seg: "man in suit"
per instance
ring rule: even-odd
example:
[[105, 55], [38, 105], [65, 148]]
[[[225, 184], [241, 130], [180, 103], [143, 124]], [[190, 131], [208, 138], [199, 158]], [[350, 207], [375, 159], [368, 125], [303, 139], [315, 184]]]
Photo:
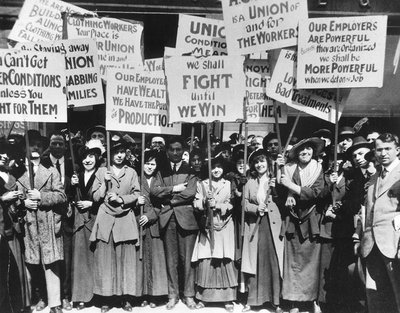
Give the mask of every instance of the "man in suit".
[[[55, 132], [50, 135], [49, 150], [49, 154], [42, 158], [42, 164], [47, 167], [55, 167], [59, 173], [61, 181], [68, 199], [68, 203], [73, 200], [73, 197], [71, 189], [71, 179], [73, 172], [73, 168], [71, 159], [65, 157], [67, 149], [66, 141], [62, 134], [58, 132]], [[64, 249], [64, 259], [62, 263], [61, 275], [62, 295], [62, 305], [64, 310], [72, 310], [72, 303], [70, 302], [71, 296], [71, 281], [72, 273], [71, 275], [72, 253], [72, 239], [74, 219], [72, 207], [68, 205], [66, 214], [62, 218], [62, 230]]]
[[61, 180], [59, 172], [52, 166], [46, 166], [42, 164], [40, 158], [43, 153], [43, 138], [38, 131], [28, 130], [29, 146], [29, 151], [31, 158], [31, 165], [26, 159], [26, 167], [31, 167], [33, 176], [30, 176], [28, 169], [17, 181], [17, 188], [22, 191], [25, 199], [24, 204], [26, 209], [25, 226], [25, 238], [24, 236], [26, 262], [30, 271], [40, 268], [44, 268], [46, 284], [48, 304], [51, 313], [62, 313], [60, 297], [60, 261], [64, 258], [63, 247], [63, 240], [60, 233], [61, 223], [61, 215], [65, 213], [67, 200]]
[[[179, 298], [180, 292], [183, 288], [184, 303], [191, 309], [196, 309], [196, 304], [193, 299], [195, 294], [194, 287], [194, 270], [191, 264], [191, 258], [197, 234], [199, 228], [194, 213], [192, 204], [196, 193], [196, 178], [192, 172], [189, 165], [181, 161], [184, 150], [184, 141], [179, 137], [173, 137], [169, 142], [167, 149], [168, 162], [160, 171], [150, 192], [152, 199], [161, 209], [159, 217], [159, 222], [165, 249], [166, 257], [168, 280], [168, 287], [169, 301], [167, 305], [167, 309], [174, 308]], [[178, 274], [183, 274], [181, 281]], [[179, 284], [180, 281], [183, 282], [183, 286]]]
[[400, 249], [399, 245], [400, 237], [400, 207], [399, 203], [400, 195], [400, 162], [398, 157], [400, 150], [398, 136], [388, 133], [379, 136], [375, 142], [375, 152], [376, 158], [381, 168], [376, 174], [372, 176], [367, 192], [365, 227], [361, 241], [361, 254], [366, 260], [367, 277], [366, 278], [366, 290], [369, 312], [379, 313], [400, 312]]

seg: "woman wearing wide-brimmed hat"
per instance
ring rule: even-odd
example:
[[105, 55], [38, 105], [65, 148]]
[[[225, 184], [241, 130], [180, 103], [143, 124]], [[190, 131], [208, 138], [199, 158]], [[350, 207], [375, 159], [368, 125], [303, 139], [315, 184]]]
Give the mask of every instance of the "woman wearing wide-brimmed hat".
[[203, 215], [206, 221], [203, 230], [198, 234], [194, 248], [191, 261], [194, 263], [195, 271], [195, 285], [196, 297], [199, 301], [196, 308], [203, 308], [205, 303], [214, 302], [225, 302], [225, 309], [229, 312], [233, 312], [234, 307], [232, 301], [236, 300], [237, 278], [237, 271], [234, 264], [235, 249], [234, 234], [234, 225], [232, 217], [231, 190], [231, 183], [223, 178], [225, 161], [221, 155], [211, 160], [211, 189], [209, 178], [198, 182], [196, 196], [193, 204], [199, 215]]
[[[137, 172], [125, 164], [126, 150], [127, 144], [122, 138], [113, 136], [110, 147], [111, 163], [110, 169], [104, 168], [99, 168], [95, 176], [95, 180], [93, 184], [93, 201], [102, 203], [99, 208], [90, 239], [95, 242], [94, 259], [94, 293], [104, 297], [115, 296], [124, 296], [123, 310], [132, 311], [132, 306], [129, 301], [129, 296], [141, 296], [137, 283], [138, 278], [136, 273], [137, 263], [137, 254], [136, 247], [139, 237], [138, 227], [133, 210], [139, 196], [140, 188]], [[107, 312], [110, 308], [108, 304], [103, 301], [102, 312]]]
[[100, 140], [96, 139], [90, 139], [79, 151], [79, 157], [82, 167], [80, 171], [71, 177], [71, 184], [75, 189], [75, 196], [78, 190], [81, 196], [79, 200], [76, 195], [74, 203], [75, 215], [73, 230], [73, 249], [72, 272], [72, 301], [78, 303], [77, 307], [79, 310], [85, 308], [86, 304], [92, 300], [93, 296], [93, 245], [89, 239], [91, 234], [94, 222], [98, 211], [99, 203], [94, 201], [92, 196], [93, 186], [98, 168], [102, 161], [101, 157], [105, 150]]
[[[294, 161], [285, 165], [280, 178], [280, 183], [282, 188], [280, 197], [284, 200], [284, 217], [281, 234], [284, 238], [284, 262], [282, 292], [282, 298], [292, 303], [291, 313], [299, 312], [299, 302], [310, 302], [317, 300], [319, 285], [319, 266], [321, 246], [318, 240], [319, 232], [319, 217], [316, 208], [317, 198], [324, 186], [322, 166], [315, 159], [321, 152], [325, 144], [322, 139], [314, 137], [301, 140], [289, 151], [289, 159]], [[277, 161], [279, 165], [284, 165], [284, 160], [281, 156]], [[319, 308], [314, 301], [314, 310], [318, 312]]]
[[283, 244], [279, 237], [281, 222], [281, 215], [272, 193], [272, 189], [275, 185], [275, 178], [271, 176], [272, 168], [272, 161], [270, 153], [263, 149], [255, 150], [249, 157], [250, 171], [250, 177], [244, 188], [245, 196], [245, 222], [241, 268], [244, 286], [248, 292], [247, 302], [243, 309], [243, 312], [249, 311], [253, 306], [260, 306], [266, 303], [270, 304], [276, 308], [276, 312], [282, 312], [279, 306], [280, 302], [281, 275], [283, 256]]

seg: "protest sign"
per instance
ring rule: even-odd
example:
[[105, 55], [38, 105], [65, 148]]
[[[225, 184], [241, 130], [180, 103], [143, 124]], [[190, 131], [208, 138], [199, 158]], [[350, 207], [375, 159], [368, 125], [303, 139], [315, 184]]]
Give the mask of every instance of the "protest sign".
[[63, 90], [66, 88], [65, 62], [63, 54], [51, 53], [45, 53], [29, 51], [23, 51], [8, 49], [0, 49], [0, 84], [2, 87], [0, 91], [0, 119], [4, 121], [56, 122], [67, 122], [67, 110], [66, 97]]
[[387, 16], [316, 18], [300, 22], [299, 44], [298, 67], [297, 71], [298, 88], [342, 88], [365, 87], [382, 87], [383, 81], [386, 34]]
[[25, 0], [20, 12], [18, 19], [15, 23], [9, 35], [8, 39], [21, 42], [53, 41], [62, 39], [62, 32], [63, 28], [61, 14], [63, 12], [67, 12], [67, 14], [75, 13], [86, 14], [92, 14], [92, 12], [62, 1], [56, 0]]
[[171, 124], [168, 121], [168, 106], [166, 100], [166, 86], [164, 73], [159, 71], [151, 72], [140, 70], [135, 71], [113, 68], [107, 69], [107, 91], [106, 114], [106, 126], [107, 130], [136, 132], [172, 134], [181, 134], [181, 125]]
[[[335, 123], [336, 105], [336, 94], [335, 90], [329, 90], [325, 89], [317, 90], [300, 90], [296, 89], [296, 79], [297, 53], [291, 50], [283, 49], [281, 51], [272, 76], [271, 81], [267, 89], [267, 95], [274, 99], [285, 103], [289, 106], [332, 123]], [[338, 117], [340, 118], [344, 108], [345, 99], [342, 96], [339, 100], [339, 111]]]
[[222, 20], [218, 20], [188, 15], [180, 14], [179, 19], [176, 45], [176, 49], [179, 54], [187, 54], [200, 57], [207, 57], [213, 55], [227, 55], [227, 48], [225, 36], [225, 28]]
[[251, 1], [229, 0], [223, 0], [222, 4], [229, 55], [240, 54], [247, 54], [264, 50], [268, 50], [297, 45], [297, 39], [298, 33], [297, 29], [299, 20], [308, 18], [307, 1], [299, 0], [255, 0]]
[[65, 67], [67, 91], [67, 103], [76, 107], [95, 105], [104, 103], [103, 89], [99, 73], [99, 64], [97, 54], [96, 42], [91, 39], [75, 39], [71, 40], [64, 40], [52, 42], [22, 43], [17, 43], [15, 47], [17, 49], [24, 50], [60, 53], [65, 57]]
[[141, 41], [143, 29], [143, 24], [139, 22], [131, 23], [112, 18], [93, 18], [87, 19], [69, 18], [68, 33], [69, 38], [79, 38], [83, 37], [96, 39], [98, 51], [98, 56], [100, 64], [100, 73], [105, 80], [106, 75], [106, 67], [113, 67], [130, 69], [143, 67], [143, 63]]
[[152, 59], [146, 59], [145, 62], [145, 70], [149, 71], [150, 72], [156, 72], [154, 71], [163, 72], [164, 70], [164, 59], [162, 58], [156, 58]]
[[[246, 98], [247, 100], [245, 104], [246, 114], [246, 121], [249, 123], [275, 123], [273, 101], [266, 93], [266, 89], [270, 83], [270, 66], [268, 60], [251, 59], [247, 59], [244, 64], [244, 69], [246, 78]], [[277, 103], [278, 123], [287, 123], [287, 106], [282, 103]]]
[[238, 119], [243, 119], [243, 102], [245, 94], [244, 86], [245, 82], [243, 70], [243, 64], [244, 58], [240, 56], [214, 56], [206, 58], [198, 58], [191, 56], [184, 57], [171, 57], [165, 59], [165, 68], [168, 84], [168, 89], [170, 116], [170, 122], [211, 122], [217, 120], [224, 122], [235, 121]]

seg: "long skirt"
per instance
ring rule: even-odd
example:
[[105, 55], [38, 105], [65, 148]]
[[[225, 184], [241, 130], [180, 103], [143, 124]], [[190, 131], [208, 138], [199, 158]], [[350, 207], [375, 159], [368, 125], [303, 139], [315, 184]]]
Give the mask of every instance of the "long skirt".
[[89, 302], [93, 296], [93, 278], [94, 256], [93, 250], [95, 244], [90, 242], [89, 237], [90, 239], [91, 231], [87, 227], [83, 226], [82, 228], [76, 231], [73, 235], [73, 248], [72, 271], [72, 302]]
[[316, 300], [318, 296], [319, 286], [320, 262], [321, 246], [317, 239], [303, 239], [299, 238], [297, 228], [293, 235], [286, 235], [284, 245], [284, 269], [283, 274], [282, 297], [283, 299], [291, 301], [312, 301]]
[[258, 239], [257, 273], [256, 275], [244, 274], [246, 284], [248, 289], [248, 295], [247, 304], [251, 306], [260, 306], [266, 302], [270, 302], [276, 305], [279, 305], [281, 281], [280, 276], [278, 261], [275, 251], [271, 229], [268, 215], [265, 215], [261, 220], [259, 228]]
[[124, 295], [137, 296], [141, 296], [141, 288], [139, 291], [139, 287], [141, 284], [141, 277], [142, 273], [136, 271], [139, 254], [137, 252], [137, 248], [134, 241], [114, 243], [111, 236], [110, 240], [108, 243], [98, 240], [94, 251], [94, 284], [93, 293], [103, 296]]
[[351, 271], [355, 266], [357, 259], [354, 255], [352, 238], [338, 238], [340, 239], [329, 240], [325, 239], [322, 243], [321, 250], [321, 260], [320, 281], [318, 301], [330, 304], [349, 305], [363, 298], [364, 287], [356, 282], [355, 275]]
[[138, 264], [138, 272], [143, 272], [143, 288], [142, 293], [143, 295], [156, 296], [168, 295], [168, 282], [166, 265], [166, 261], [163, 242], [160, 237], [152, 237], [150, 233], [150, 228], [145, 228], [145, 235], [143, 239], [143, 259]]
[[237, 271], [232, 260], [226, 258], [222, 259], [211, 258], [207, 259], [200, 259], [195, 266], [195, 282], [196, 298], [205, 302], [215, 302], [232, 301], [236, 299], [237, 279]]
[[28, 276], [27, 268], [26, 268], [24, 251], [23, 246], [24, 248], [23, 238], [18, 235], [14, 235], [12, 239], [8, 240], [8, 244], [13, 256], [14, 256], [15, 261], [18, 268], [19, 279], [21, 291], [22, 301], [22, 306], [23, 308], [27, 307], [31, 305], [31, 295], [30, 280]]

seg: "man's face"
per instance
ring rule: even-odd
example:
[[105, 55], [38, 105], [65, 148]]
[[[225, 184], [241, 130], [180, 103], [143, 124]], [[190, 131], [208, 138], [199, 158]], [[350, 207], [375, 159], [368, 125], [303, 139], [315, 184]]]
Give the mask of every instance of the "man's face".
[[105, 145], [105, 137], [103, 133], [98, 131], [94, 131], [91, 135], [91, 139], [96, 139], [100, 140], [103, 145]]
[[368, 167], [368, 163], [366, 159], [365, 160], [365, 156], [370, 150], [371, 149], [364, 147], [363, 147], [353, 151], [352, 156], [353, 162], [355, 166], [360, 168], [364, 168]]
[[50, 144], [49, 146], [50, 152], [54, 157], [58, 159], [64, 156], [64, 155], [66, 151], [66, 145], [63, 136], [59, 135], [52, 135], [50, 139]]
[[184, 151], [181, 143], [177, 142], [174, 142], [174, 143], [169, 144], [167, 152], [168, 159], [173, 163], [178, 163], [182, 160], [182, 156]]
[[352, 146], [353, 142], [352, 138], [350, 137], [344, 137], [338, 142], [341, 152], [346, 152], [348, 148]]
[[29, 147], [32, 159], [33, 158], [39, 158], [43, 153], [43, 149], [44, 149], [43, 145], [42, 140], [39, 139], [29, 140]]
[[395, 142], [384, 142], [379, 139], [378, 138], [375, 142], [375, 154], [378, 162], [384, 166], [388, 166], [389, 165], [398, 157], [399, 151], [399, 147], [396, 146]]
[[163, 138], [159, 137], [153, 137], [151, 143], [151, 149], [159, 151], [164, 151], [165, 149], [165, 143]]
[[278, 148], [279, 144], [278, 143], [278, 139], [271, 139], [267, 144], [267, 151], [271, 153], [271, 154], [276, 156], [278, 153]]
[[192, 168], [197, 172], [199, 172], [201, 170], [202, 164], [202, 160], [200, 156], [196, 155], [195, 155], [191, 158], [190, 163]]

